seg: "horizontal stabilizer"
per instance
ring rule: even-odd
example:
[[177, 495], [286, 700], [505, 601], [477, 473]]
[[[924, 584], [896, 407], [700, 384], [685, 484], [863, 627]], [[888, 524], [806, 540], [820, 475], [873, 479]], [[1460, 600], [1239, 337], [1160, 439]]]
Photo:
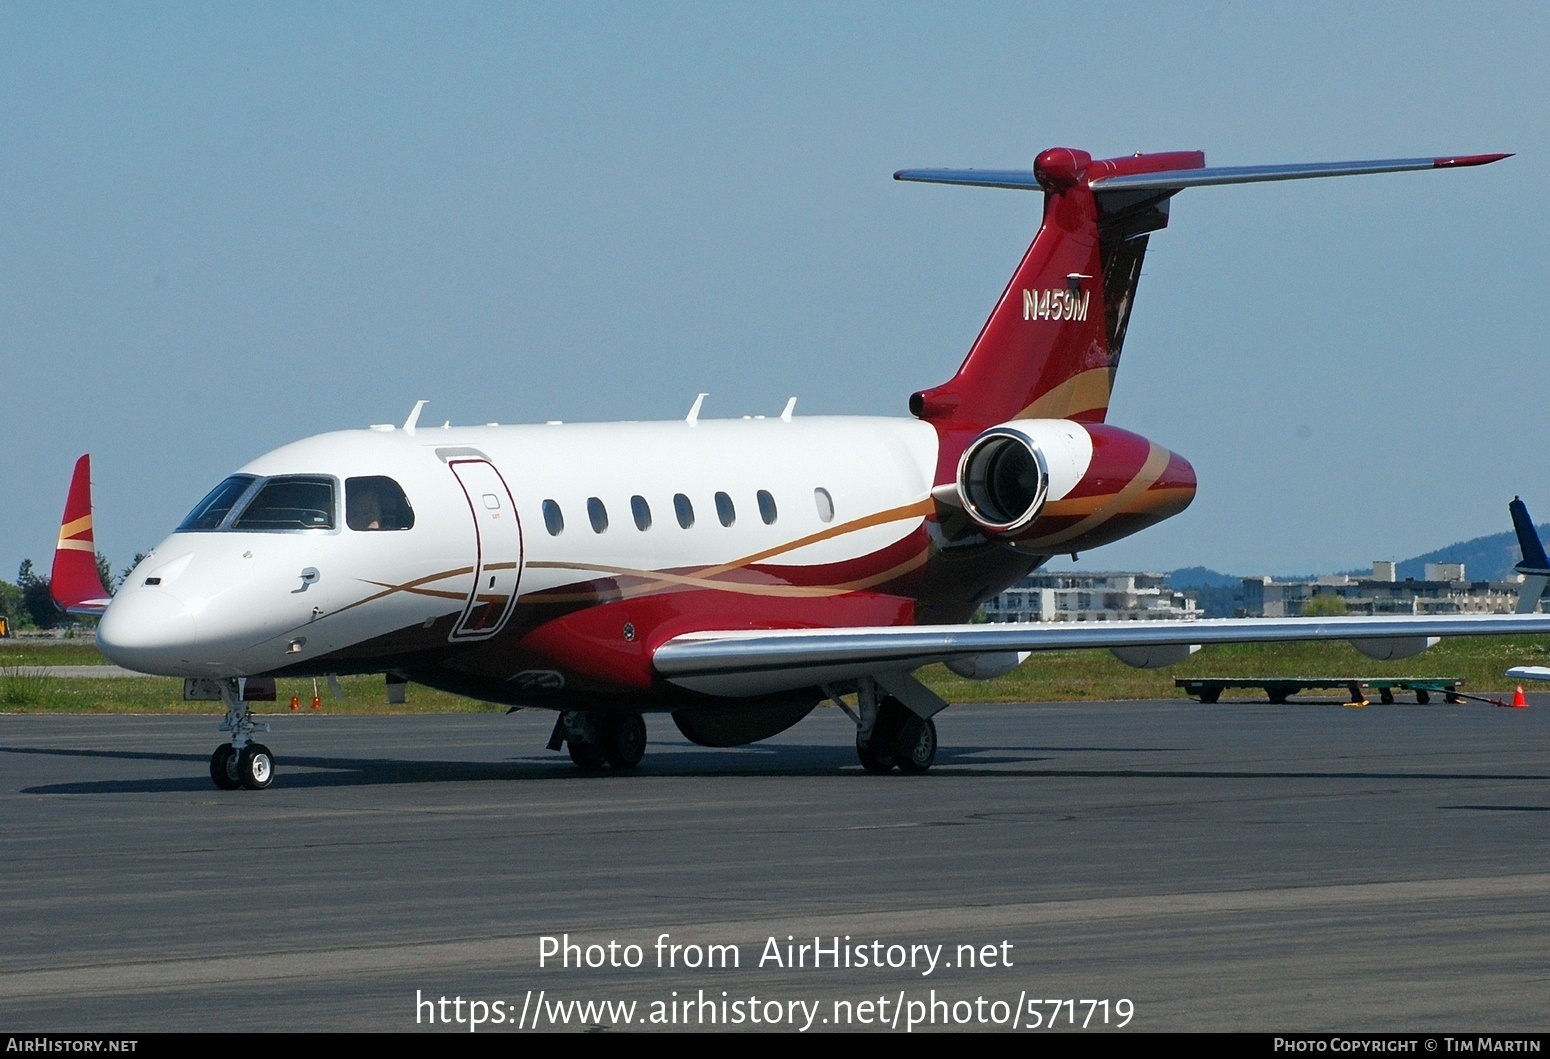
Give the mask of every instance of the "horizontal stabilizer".
[[[1207, 186], [1384, 173], [1484, 165], [1512, 156], [1506, 152], [1480, 155], [1233, 167], [1207, 167], [1109, 175], [1099, 163], [1085, 174], [1085, 181], [1094, 192], [1162, 190], [1180, 190], [1188, 187]], [[895, 180], [1028, 190], [1046, 189], [1048, 181], [1042, 182], [1032, 170], [917, 169], [896, 171]]]

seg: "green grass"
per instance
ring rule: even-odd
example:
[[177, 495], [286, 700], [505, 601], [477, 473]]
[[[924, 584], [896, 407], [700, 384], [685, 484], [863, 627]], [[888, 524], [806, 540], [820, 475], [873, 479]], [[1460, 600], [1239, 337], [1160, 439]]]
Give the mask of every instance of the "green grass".
[[[1454, 638], [1408, 661], [1381, 663], [1364, 657], [1344, 642], [1217, 646], [1205, 648], [1186, 662], [1163, 670], [1133, 670], [1103, 651], [1041, 651], [1013, 673], [992, 681], [965, 681], [938, 665], [920, 671], [921, 678], [944, 698], [956, 704], [1163, 698], [1185, 698], [1173, 681], [1186, 677], [1439, 677], [1465, 680], [1464, 690], [1476, 694], [1500, 694], [1514, 685], [1504, 674], [1509, 665], [1550, 663], [1550, 644], [1534, 638]], [[220, 714], [220, 703], [181, 701], [181, 680], [162, 678], [91, 679], [39, 678], [14, 672], [17, 666], [104, 663], [91, 644], [66, 644], [54, 646], [0, 644], [0, 711], [120, 714]], [[502, 708], [411, 684], [407, 706], [388, 706], [382, 677], [342, 677], [343, 700], [334, 700], [324, 682], [319, 682], [323, 713], [370, 714], [498, 711]], [[276, 703], [255, 703], [256, 712], [287, 712], [290, 696], [299, 696], [301, 711], [311, 713], [311, 680], [279, 680]], [[1244, 691], [1242, 697], [1263, 700], [1263, 692]]]
[[0, 667], [109, 664], [90, 640], [12, 639], [0, 640]]

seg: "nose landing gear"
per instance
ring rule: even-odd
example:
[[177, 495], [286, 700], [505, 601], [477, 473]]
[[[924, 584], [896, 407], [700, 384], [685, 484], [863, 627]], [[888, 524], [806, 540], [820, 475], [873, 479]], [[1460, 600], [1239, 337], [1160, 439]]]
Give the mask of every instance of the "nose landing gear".
[[269, 725], [254, 722], [248, 702], [243, 697], [241, 685], [236, 679], [219, 680], [222, 699], [228, 709], [219, 731], [232, 733], [231, 741], [218, 746], [211, 756], [210, 765], [211, 778], [217, 787], [223, 790], [249, 789], [260, 790], [268, 787], [273, 779], [275, 765], [273, 755], [267, 746], [251, 741], [252, 732], [269, 732]]

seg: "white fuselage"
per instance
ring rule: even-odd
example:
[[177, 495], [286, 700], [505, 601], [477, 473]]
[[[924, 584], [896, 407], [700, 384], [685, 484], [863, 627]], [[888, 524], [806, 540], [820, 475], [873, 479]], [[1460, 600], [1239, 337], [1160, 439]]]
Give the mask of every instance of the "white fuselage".
[[[305, 475], [332, 480], [335, 499], [330, 528], [247, 530], [230, 527], [172, 533], [131, 574], [103, 616], [98, 639], [111, 660], [143, 672], [180, 676], [252, 675], [289, 667], [401, 630], [453, 619], [446, 641], [478, 642], [503, 627], [517, 600], [573, 584], [668, 571], [681, 580], [755, 560], [792, 567], [826, 567], [865, 559], [921, 529], [937, 463], [937, 434], [929, 424], [909, 419], [810, 418], [353, 430], [319, 435], [276, 449], [240, 470], [258, 480], [236, 510], [275, 476]], [[400, 485], [414, 512], [409, 530], [353, 529], [346, 522], [344, 487], [348, 479], [383, 475]], [[552, 532], [545, 504], [557, 505], [564, 529]], [[680, 494], [692, 507], [693, 525], [680, 525]], [[606, 511], [606, 529], [594, 529], [591, 510]], [[481, 601], [489, 605], [482, 619], [470, 616]]]

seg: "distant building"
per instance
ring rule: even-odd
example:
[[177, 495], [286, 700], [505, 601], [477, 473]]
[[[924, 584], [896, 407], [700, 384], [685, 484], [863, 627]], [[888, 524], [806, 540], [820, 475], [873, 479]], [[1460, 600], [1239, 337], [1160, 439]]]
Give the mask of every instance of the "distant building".
[[1169, 587], [1165, 574], [1132, 572], [1056, 573], [1034, 573], [985, 603], [984, 610], [990, 622], [1034, 622], [1127, 621], [1167, 619], [1193, 620], [1200, 616], [1194, 598]]
[[1355, 578], [1345, 575], [1330, 575], [1303, 582], [1278, 582], [1268, 577], [1243, 579], [1243, 596], [1246, 615], [1257, 617], [1300, 617], [1311, 600], [1320, 595], [1333, 596], [1343, 601], [1349, 614], [1419, 614], [1426, 615], [1515, 612], [1521, 580], [1467, 582], [1463, 564], [1426, 564], [1426, 579], [1396, 581], [1393, 562], [1374, 562], [1371, 577]]

